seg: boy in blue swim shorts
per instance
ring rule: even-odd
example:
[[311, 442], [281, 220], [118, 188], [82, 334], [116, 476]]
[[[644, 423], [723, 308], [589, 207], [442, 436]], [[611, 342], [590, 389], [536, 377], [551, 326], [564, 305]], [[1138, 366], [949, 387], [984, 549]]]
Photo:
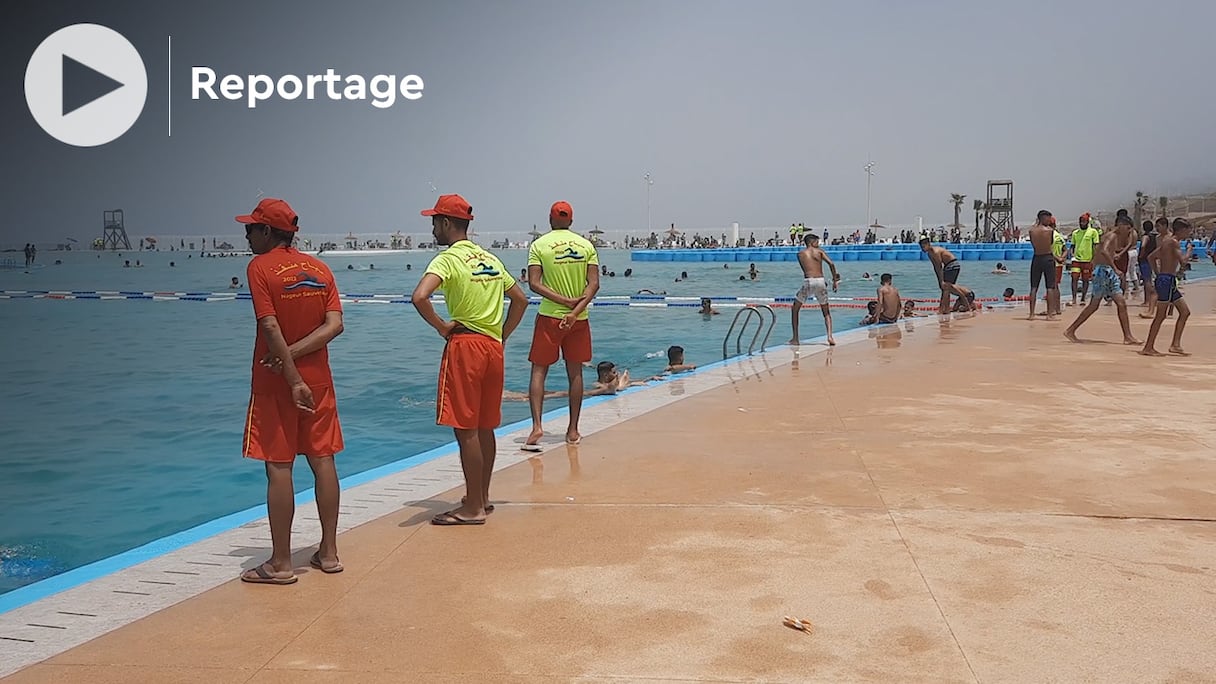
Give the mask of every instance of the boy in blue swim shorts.
[[1182, 251], [1180, 241], [1189, 238], [1192, 228], [1188, 221], [1179, 217], [1172, 223], [1172, 234], [1165, 234], [1160, 236], [1157, 249], [1150, 258], [1156, 267], [1157, 276], [1154, 282], [1154, 288], [1157, 296], [1156, 313], [1150, 328], [1149, 335], [1140, 354], [1148, 356], [1165, 356], [1155, 349], [1155, 340], [1171, 306], [1177, 310], [1178, 316], [1169, 353], [1181, 356], [1190, 356], [1182, 349], [1181, 338], [1190, 312], [1189, 308], [1177, 286], [1179, 270], [1189, 261], [1193, 250], [1193, 244], [1189, 245], [1185, 255]]

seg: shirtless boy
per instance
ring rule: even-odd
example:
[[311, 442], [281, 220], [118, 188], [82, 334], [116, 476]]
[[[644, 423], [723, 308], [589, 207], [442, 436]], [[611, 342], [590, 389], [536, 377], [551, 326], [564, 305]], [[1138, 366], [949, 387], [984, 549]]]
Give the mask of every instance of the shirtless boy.
[[1177, 287], [1177, 274], [1183, 264], [1189, 261], [1193, 248], [1193, 244], [1183, 253], [1179, 241], [1189, 237], [1192, 229], [1190, 223], [1184, 219], [1178, 218], [1172, 223], [1172, 233], [1167, 233], [1159, 236], [1157, 248], [1149, 258], [1157, 274], [1154, 283], [1157, 298], [1156, 305], [1156, 314], [1151, 324], [1148, 337], [1143, 348], [1139, 353], [1148, 356], [1164, 356], [1155, 349], [1156, 338], [1171, 306], [1179, 312], [1169, 353], [1188, 357], [1190, 355], [1182, 349], [1181, 338], [1191, 311]]
[[922, 251], [928, 254], [933, 265], [942, 294], [938, 313], [942, 315], [950, 313], [950, 294], [956, 294], [966, 302], [966, 296], [964, 290], [958, 287], [957, 283], [961, 270], [961, 262], [946, 248], [932, 245], [931, 240], [927, 237], [922, 237], [919, 242]]
[[1132, 222], [1130, 218], [1121, 216], [1116, 219], [1114, 238], [1100, 241], [1093, 255], [1091, 279], [1090, 284], [1092, 288], [1091, 296], [1088, 304], [1064, 333], [1065, 337], [1073, 342], [1080, 342], [1075, 333], [1079, 328], [1099, 307], [1104, 299], [1108, 297], [1114, 301], [1124, 338], [1124, 344], [1131, 345], [1140, 344], [1131, 332], [1126, 302], [1122, 290], [1120, 278], [1115, 267], [1119, 254], [1126, 254], [1126, 249], [1132, 242], [1131, 230]]
[[825, 321], [828, 345], [835, 345], [832, 330], [832, 321], [826, 283], [823, 272], [823, 264], [827, 263], [833, 275], [832, 292], [836, 292], [840, 278], [834, 263], [819, 246], [819, 236], [813, 233], [809, 233], [804, 236], [805, 248], [798, 253], [798, 259], [805, 280], [796, 295], [792, 307], [792, 338], [787, 344], [797, 347], [800, 343], [799, 330], [799, 313], [802, 306], [813, 296], [820, 306]]
[[1045, 282], [1047, 293], [1047, 320], [1055, 320], [1054, 312], [1059, 305], [1059, 291], [1056, 279], [1056, 258], [1053, 253], [1053, 239], [1056, 232], [1050, 225], [1052, 215], [1049, 211], [1043, 210], [1038, 213], [1036, 221], [1029, 229], [1029, 237], [1033, 247], [1033, 256], [1030, 273], [1029, 320], [1035, 320], [1035, 310], [1040, 279]]
[[877, 306], [876, 322], [880, 324], [887, 323], [895, 323], [899, 319], [901, 310], [901, 299], [898, 289], [892, 285], [892, 274], [885, 273], [880, 276], [880, 286], [877, 290]]

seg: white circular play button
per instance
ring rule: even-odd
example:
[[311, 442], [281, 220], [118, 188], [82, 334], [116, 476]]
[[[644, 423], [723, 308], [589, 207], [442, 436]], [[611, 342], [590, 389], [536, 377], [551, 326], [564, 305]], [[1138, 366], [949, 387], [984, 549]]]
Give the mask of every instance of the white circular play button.
[[33, 53], [27, 66], [25, 81], [25, 93], [28, 106], [35, 120], [49, 135], [64, 143], [81, 147], [93, 147], [111, 142], [128, 131], [142, 113], [147, 93], [147, 77], [144, 64], [136, 48], [120, 34], [105, 26], [83, 23], [65, 27], [48, 36]]

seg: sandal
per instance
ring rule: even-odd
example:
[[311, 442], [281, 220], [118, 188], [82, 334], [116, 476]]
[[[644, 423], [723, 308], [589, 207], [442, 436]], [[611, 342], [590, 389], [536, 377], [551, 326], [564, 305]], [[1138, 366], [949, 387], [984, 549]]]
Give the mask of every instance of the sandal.
[[336, 563], [328, 568], [324, 567], [320, 558], [319, 551], [313, 554], [309, 562], [311, 567], [318, 569], [327, 574], [332, 574], [341, 573], [344, 569], [343, 565], [339, 562]]
[[458, 516], [453, 511], [443, 513], [435, 516], [431, 521], [433, 525], [444, 526], [475, 525], [485, 525], [485, 519], [466, 519]]
[[288, 577], [277, 577], [266, 570], [267, 563], [263, 563], [253, 569], [248, 570], [241, 574], [240, 579], [245, 582], [259, 584], [268, 584], [285, 585], [292, 584], [298, 581], [298, 577], [293, 574]]

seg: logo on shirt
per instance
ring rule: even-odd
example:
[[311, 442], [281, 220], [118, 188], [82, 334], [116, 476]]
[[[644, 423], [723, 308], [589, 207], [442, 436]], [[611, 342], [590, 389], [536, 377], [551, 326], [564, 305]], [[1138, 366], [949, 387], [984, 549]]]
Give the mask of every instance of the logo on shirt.
[[554, 261], [570, 259], [579, 260], [583, 259], [583, 255], [573, 248], [568, 246], [564, 251], [554, 256]]
[[304, 271], [300, 271], [295, 276], [295, 282], [284, 287], [285, 290], [294, 290], [304, 288], [321, 289], [325, 289], [328, 285], [318, 280], [312, 275]]
[[473, 269], [471, 275], [474, 276], [496, 276], [500, 274], [499, 271], [484, 262], [479, 261], [476, 268]]

